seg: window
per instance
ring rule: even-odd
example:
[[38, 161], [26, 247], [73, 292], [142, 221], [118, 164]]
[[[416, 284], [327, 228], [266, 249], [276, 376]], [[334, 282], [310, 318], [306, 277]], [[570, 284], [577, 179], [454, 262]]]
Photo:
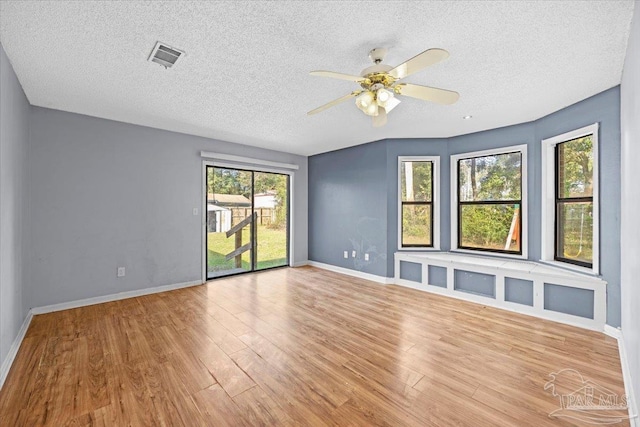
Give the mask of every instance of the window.
[[455, 192], [452, 202], [452, 248], [460, 250], [483, 251], [526, 257], [526, 145], [456, 155], [452, 156], [452, 187]]
[[551, 138], [543, 141], [543, 176], [547, 181], [543, 186], [543, 260], [565, 263], [588, 269], [598, 275], [598, 208], [597, 141], [598, 125], [594, 124], [581, 129]]
[[438, 203], [439, 190], [438, 175], [439, 157], [399, 157], [398, 169], [399, 173], [399, 243], [399, 249], [419, 249], [430, 248], [439, 249], [439, 214]]

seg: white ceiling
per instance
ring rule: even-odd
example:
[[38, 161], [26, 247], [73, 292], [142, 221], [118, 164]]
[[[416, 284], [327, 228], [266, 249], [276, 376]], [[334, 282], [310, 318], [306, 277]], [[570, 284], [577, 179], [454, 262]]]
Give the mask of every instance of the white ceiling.
[[[121, 2], [1, 1], [0, 6], [0, 38], [30, 102], [35, 105], [305, 155], [318, 153], [385, 138], [446, 137], [533, 120], [619, 84], [634, 2], [628, 1], [443, 1], [367, 2], [363, 1], [167, 2], [143, 1]], [[355, 83], [309, 76], [308, 71], [322, 69], [356, 74], [369, 65], [368, 52], [372, 47], [386, 47], [390, 50], [385, 62], [393, 66], [431, 47], [448, 49], [451, 58], [405, 79], [409, 82], [459, 91], [461, 100], [449, 107], [406, 98], [389, 116], [389, 124], [383, 128], [373, 128], [369, 119], [349, 101], [312, 117], [305, 112], [359, 88]], [[169, 70], [146, 60], [157, 40], [187, 51], [185, 57]], [[472, 120], [461, 120], [467, 114], [474, 116]]]

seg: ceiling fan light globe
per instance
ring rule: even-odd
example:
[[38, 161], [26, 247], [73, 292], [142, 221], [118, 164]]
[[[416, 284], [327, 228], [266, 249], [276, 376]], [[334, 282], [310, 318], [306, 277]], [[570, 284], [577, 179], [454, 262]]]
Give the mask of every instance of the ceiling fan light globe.
[[376, 96], [378, 104], [383, 107], [385, 104], [389, 99], [393, 97], [393, 93], [383, 88], [382, 88], [377, 91], [377, 96]]
[[401, 101], [395, 97], [391, 96], [384, 104], [385, 105], [381, 105], [386, 111], [388, 113], [398, 105], [399, 105]]
[[363, 108], [363, 112], [367, 115], [372, 116], [377, 116], [378, 114], [378, 105], [375, 103], [371, 103], [364, 109]]
[[356, 98], [356, 104], [359, 108], [363, 110], [363, 111], [371, 105], [374, 104], [374, 100], [375, 98], [373, 93], [369, 91], [365, 91]]

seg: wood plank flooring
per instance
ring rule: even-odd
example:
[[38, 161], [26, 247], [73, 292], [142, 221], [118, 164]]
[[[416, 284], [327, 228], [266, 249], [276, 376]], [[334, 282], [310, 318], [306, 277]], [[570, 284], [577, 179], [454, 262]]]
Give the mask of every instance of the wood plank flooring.
[[201, 286], [42, 315], [35, 316], [0, 395], [0, 425], [5, 426], [108, 426], [145, 425], [190, 426], [293, 426], [308, 425], [371, 426], [559, 426], [583, 424], [565, 419], [552, 419], [547, 415], [559, 407], [559, 399], [543, 389], [551, 373], [570, 367], [597, 384], [622, 396], [624, 390], [616, 341], [602, 334], [392, 285], [385, 286], [309, 267], [268, 271], [216, 280]]

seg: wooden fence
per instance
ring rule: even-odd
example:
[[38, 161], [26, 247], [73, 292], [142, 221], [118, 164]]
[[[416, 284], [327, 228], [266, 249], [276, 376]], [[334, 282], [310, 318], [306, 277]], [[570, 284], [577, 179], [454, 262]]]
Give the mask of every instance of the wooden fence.
[[[276, 212], [274, 208], [257, 208], [253, 210], [257, 218], [255, 220], [257, 225], [270, 225], [276, 221]], [[231, 225], [239, 224], [238, 223], [251, 215], [252, 209], [250, 208], [231, 208], [232, 214], [232, 220]]]

